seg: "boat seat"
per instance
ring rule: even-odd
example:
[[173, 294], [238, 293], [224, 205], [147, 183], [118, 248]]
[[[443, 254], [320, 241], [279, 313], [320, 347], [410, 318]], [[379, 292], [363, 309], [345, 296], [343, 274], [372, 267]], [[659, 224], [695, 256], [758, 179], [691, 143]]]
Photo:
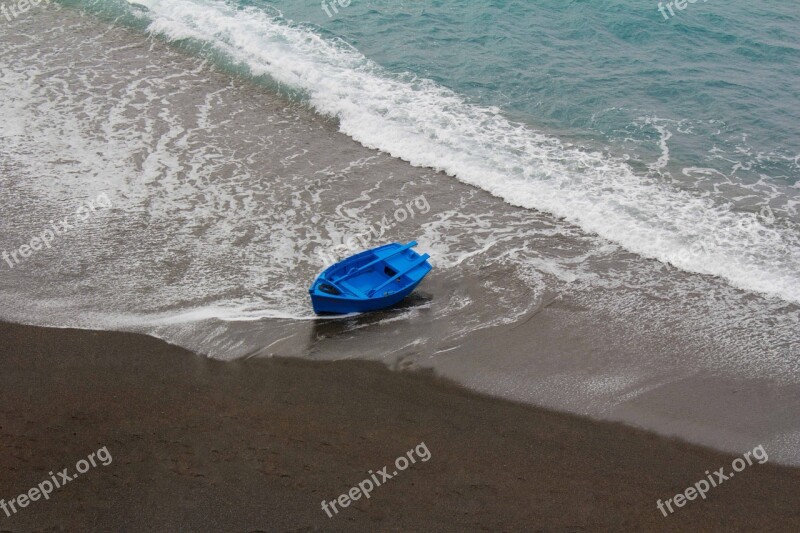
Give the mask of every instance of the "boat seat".
[[347, 282], [348, 281], [344, 281], [342, 282], [338, 282], [338, 284], [353, 294], [359, 297], [364, 298], [367, 296], [361, 291]]

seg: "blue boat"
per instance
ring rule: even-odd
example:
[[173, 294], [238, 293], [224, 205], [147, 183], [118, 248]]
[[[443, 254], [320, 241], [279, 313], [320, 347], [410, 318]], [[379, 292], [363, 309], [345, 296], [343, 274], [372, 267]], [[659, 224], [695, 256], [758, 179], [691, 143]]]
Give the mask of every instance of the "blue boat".
[[398, 303], [412, 292], [432, 268], [428, 261], [430, 256], [426, 254], [421, 255], [412, 249], [418, 242], [414, 241], [404, 244], [392, 243], [359, 253], [329, 267], [321, 273], [309, 290], [314, 310], [318, 314], [341, 314], [367, 312], [386, 308]]

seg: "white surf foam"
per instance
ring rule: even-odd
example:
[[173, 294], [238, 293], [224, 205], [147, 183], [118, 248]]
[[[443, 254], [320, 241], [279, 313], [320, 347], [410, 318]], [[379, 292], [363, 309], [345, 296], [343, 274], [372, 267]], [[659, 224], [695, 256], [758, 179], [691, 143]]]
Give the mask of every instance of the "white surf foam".
[[187, 325], [210, 321], [233, 322], [255, 322], [265, 320], [289, 320], [294, 321], [343, 320], [351, 318], [356, 314], [322, 317], [312, 314], [298, 314], [268, 307], [268, 302], [257, 302], [229, 301], [177, 311], [167, 311], [155, 313], [103, 313], [83, 312], [81, 318], [83, 323], [75, 325], [78, 327], [97, 328], [99, 325], [107, 329], [116, 330], [124, 330], [181, 325]]
[[586, 151], [507, 120], [499, 110], [468, 104], [463, 97], [425, 79], [389, 74], [350, 47], [324, 38], [312, 30], [255, 9], [240, 9], [216, 0], [147, 0], [150, 20], [149, 31], [170, 40], [192, 39], [204, 42], [256, 75], [267, 75], [281, 83], [306, 93], [312, 106], [321, 113], [339, 119], [341, 131], [369, 147], [379, 149], [415, 165], [436, 168], [506, 200], [509, 204], [549, 212], [645, 257], [653, 258], [688, 271], [719, 276], [738, 287], [800, 303], [800, 280], [795, 266], [800, 262], [800, 240], [791, 227], [765, 223], [754, 214], [735, 211], [720, 198], [690, 193], [636, 173], [624, 162], [600, 153]]

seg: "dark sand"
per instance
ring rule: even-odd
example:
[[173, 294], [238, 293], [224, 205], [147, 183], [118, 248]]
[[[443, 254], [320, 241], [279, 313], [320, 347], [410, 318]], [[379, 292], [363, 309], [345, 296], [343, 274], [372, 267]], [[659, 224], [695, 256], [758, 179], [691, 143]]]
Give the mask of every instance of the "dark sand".
[[[402, 531], [525, 530], [800, 530], [800, 470], [757, 463], [708, 493], [708, 500], [693, 500], [665, 519], [656, 508], [656, 500], [669, 498], [704, 477], [704, 471], [730, 466], [734, 457], [612, 423], [598, 422], [475, 395], [431, 376], [388, 370], [380, 364], [367, 362], [315, 362], [274, 358], [221, 363], [142, 335], [49, 329], [0, 323], [0, 388], [2, 395], [0, 474], [0, 497], [8, 500], [48, 478], [48, 472], [70, 467], [104, 445], [114, 458], [110, 466], [98, 466], [54, 493], [49, 501], [36, 501], [10, 518], [0, 515], [0, 530], [251, 531], [324, 530]], [[418, 463], [330, 519], [320, 508], [322, 499], [332, 500], [423, 440], [431, 453], [430, 461]]]
[[[0, 304], [8, 321], [152, 332], [190, 350], [230, 360], [252, 354], [295, 356], [318, 360], [377, 359], [395, 368], [434, 368], [437, 373], [478, 391], [549, 408], [628, 423], [735, 453], [765, 443], [772, 461], [800, 465], [800, 374], [797, 367], [798, 309], [737, 292], [718, 279], [698, 277], [624, 251], [544, 213], [517, 208], [443, 174], [419, 168], [362, 146], [340, 132], [337, 121], [314, 114], [301, 99], [288, 98], [265, 80], [244, 79], [191, 53], [180, 43], [169, 44], [77, 9], [38, 9], [0, 35], [12, 74], [4, 77], [12, 102], [20, 102], [19, 135], [8, 139], [16, 152], [0, 157], [1, 251], [15, 249], [85, 200], [107, 190], [114, 206], [13, 270], [0, 260]], [[384, 216], [394, 224], [380, 242], [421, 240], [420, 250], [434, 254], [435, 269], [402, 308], [341, 320], [296, 320], [313, 316], [305, 290], [323, 266], [317, 254], [368, 227], [382, 226]], [[431, 206], [401, 223], [394, 215], [396, 206], [423, 196]]]

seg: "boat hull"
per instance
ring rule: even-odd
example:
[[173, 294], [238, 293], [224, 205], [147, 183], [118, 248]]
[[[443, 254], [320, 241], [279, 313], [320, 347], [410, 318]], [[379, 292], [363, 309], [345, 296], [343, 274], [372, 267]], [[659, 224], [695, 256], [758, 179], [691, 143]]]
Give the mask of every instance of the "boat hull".
[[363, 313], [384, 309], [398, 304], [410, 294], [411, 294], [418, 284], [388, 296], [363, 300], [346, 300], [324, 296], [312, 295], [312, 303], [315, 314], [340, 314]]
[[329, 267], [319, 275], [309, 290], [314, 311], [318, 314], [344, 314], [369, 312], [387, 308], [397, 304], [409, 295], [419, 284], [432, 268], [428, 261], [428, 254], [420, 255], [412, 249], [417, 243], [413, 241], [405, 245], [393, 243], [359, 253]]

